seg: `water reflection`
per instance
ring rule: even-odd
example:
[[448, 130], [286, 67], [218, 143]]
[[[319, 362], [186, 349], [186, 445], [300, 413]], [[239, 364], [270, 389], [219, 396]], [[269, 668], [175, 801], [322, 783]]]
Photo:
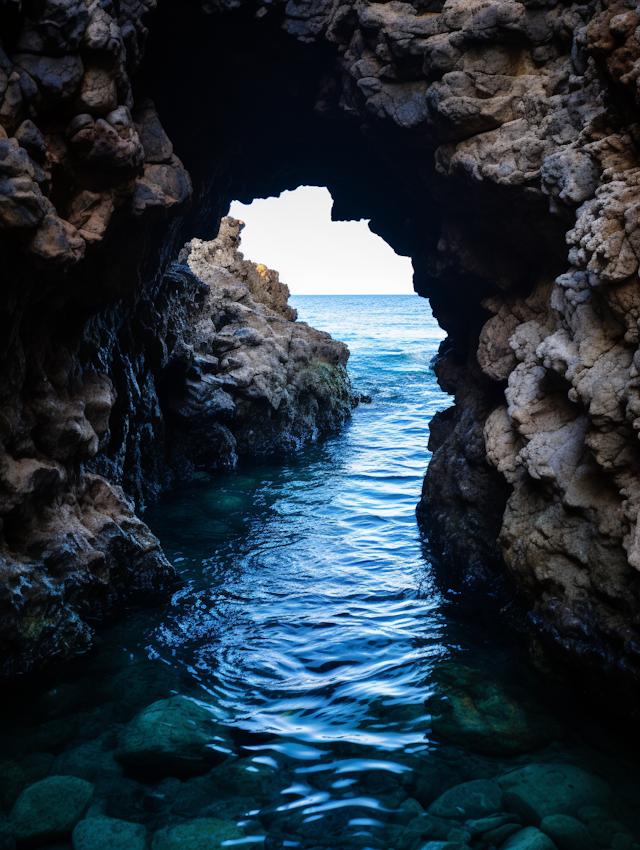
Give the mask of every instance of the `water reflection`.
[[[0, 805], [8, 813], [21, 790], [49, 775], [72, 775], [94, 784], [94, 799], [86, 818], [108, 817], [143, 826], [154, 850], [238, 846], [395, 850], [451, 847], [492, 847], [518, 839], [520, 848], [570, 847], [558, 828], [583, 836], [585, 845], [631, 850], [640, 783], [623, 741], [565, 713], [559, 690], [550, 691], [524, 668], [504, 634], [464, 607], [443, 599], [421, 545], [414, 513], [426, 464], [429, 417], [448, 403], [428, 366], [441, 337], [424, 301], [409, 297], [296, 299], [302, 317], [349, 342], [353, 378], [374, 403], [360, 407], [345, 432], [286, 460], [271, 459], [170, 493], [146, 516], [184, 579], [168, 604], [138, 612], [100, 636], [95, 651], [80, 660], [56, 687], [6, 716], [0, 741]], [[548, 811], [569, 821], [547, 824], [543, 845], [539, 836]]]

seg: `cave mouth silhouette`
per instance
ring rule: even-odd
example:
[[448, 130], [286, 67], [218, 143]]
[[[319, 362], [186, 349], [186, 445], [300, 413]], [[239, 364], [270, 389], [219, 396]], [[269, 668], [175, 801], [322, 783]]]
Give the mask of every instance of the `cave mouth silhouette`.
[[[135, 96], [152, 98], [167, 134], [193, 181], [192, 208], [169, 233], [159, 229], [157, 250], [169, 260], [189, 238], [213, 239], [233, 199], [245, 204], [305, 185], [326, 186], [333, 198], [332, 219], [341, 221], [369, 219], [371, 230], [383, 238], [397, 254], [412, 258], [415, 292], [429, 298], [434, 314], [445, 331], [454, 335], [449, 344], [463, 363], [467, 359], [469, 341], [478, 335], [486, 316], [478, 303], [496, 290], [494, 286], [470, 276], [462, 277], [455, 288], [445, 287], [430, 274], [441, 231], [440, 211], [422, 186], [435, 167], [433, 144], [427, 142], [424, 130], [363, 124], [359, 116], [339, 102], [339, 48], [324, 40], [303, 44], [282, 29], [284, 8], [270, 8], [260, 17], [248, 6], [207, 17], [196, 5], [178, 10], [171, 4], [161, 4], [155, 14], [141, 69], [134, 79]], [[152, 250], [150, 271], [154, 270]]]

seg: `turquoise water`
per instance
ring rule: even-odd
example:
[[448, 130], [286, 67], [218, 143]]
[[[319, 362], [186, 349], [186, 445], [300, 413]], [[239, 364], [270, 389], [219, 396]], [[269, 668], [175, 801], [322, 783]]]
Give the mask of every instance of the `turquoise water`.
[[286, 734], [299, 726], [300, 715], [309, 719], [296, 737], [306, 741], [367, 741], [383, 748], [424, 744], [425, 721], [380, 728], [370, 703], [416, 705], [419, 716], [429, 687], [425, 671], [441, 651], [442, 618], [421, 549], [414, 512], [428, 458], [428, 419], [448, 401], [437, 385], [429, 365], [443, 336], [425, 302], [417, 297], [299, 297], [291, 299], [301, 318], [347, 342], [351, 350], [350, 373], [358, 390], [371, 396], [373, 403], [360, 405], [346, 430], [290, 459], [242, 469], [211, 482], [171, 494], [146, 517], [172, 559], [183, 571], [189, 582], [176, 597], [161, 628], [154, 633], [153, 649], [162, 658], [201, 670], [203, 686], [220, 700], [221, 713], [250, 727]]
[[[448, 850], [500, 846], [505, 837], [489, 836], [491, 829], [537, 828], [544, 813], [569, 815], [586, 833], [582, 846], [631, 850], [640, 796], [640, 777], [628, 742], [597, 722], [556, 683], [544, 683], [527, 667], [501, 626], [439, 584], [415, 522], [415, 509], [428, 460], [428, 419], [451, 402], [438, 388], [430, 363], [443, 336], [425, 301], [415, 296], [298, 296], [291, 299], [301, 318], [345, 341], [351, 349], [350, 372], [357, 389], [373, 401], [359, 406], [346, 429], [290, 457], [252, 464], [169, 493], [145, 517], [183, 579], [169, 600], [155, 608], [138, 611], [99, 635], [95, 651], [79, 659], [54, 688], [6, 716], [0, 741], [0, 798], [6, 811], [19, 789], [47, 775], [75, 775], [95, 784], [95, 798], [87, 817], [106, 816], [145, 826], [148, 836], [213, 817], [239, 830], [191, 844], [182, 834], [182, 850], [228, 846], [400, 850]], [[204, 709], [213, 722], [211, 745], [221, 765], [179, 770], [161, 757], [141, 767], [113, 759], [127, 724], [151, 703], [180, 695]], [[511, 770], [529, 770], [526, 788], [486, 802]], [[522, 850], [550, 850], [535, 834], [523, 832]], [[469, 782], [489, 782], [481, 805], [474, 796]], [[472, 827], [469, 820], [499, 812], [492, 826]], [[434, 802], [450, 788], [459, 789], [455, 804]], [[152, 850], [174, 850], [156, 838]]]

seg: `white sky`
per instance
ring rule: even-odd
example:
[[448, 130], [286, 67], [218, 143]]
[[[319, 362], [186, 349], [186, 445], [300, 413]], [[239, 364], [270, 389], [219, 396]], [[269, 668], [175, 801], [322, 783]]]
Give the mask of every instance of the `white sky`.
[[370, 231], [366, 221], [331, 222], [332, 199], [328, 189], [320, 187], [304, 186], [292, 191], [285, 191], [278, 198], [256, 199], [249, 206], [233, 200], [228, 214], [246, 223], [242, 236], [241, 250], [246, 259], [261, 263], [279, 272], [281, 281], [288, 285], [292, 294], [413, 294], [411, 259], [397, 255], [384, 240]]

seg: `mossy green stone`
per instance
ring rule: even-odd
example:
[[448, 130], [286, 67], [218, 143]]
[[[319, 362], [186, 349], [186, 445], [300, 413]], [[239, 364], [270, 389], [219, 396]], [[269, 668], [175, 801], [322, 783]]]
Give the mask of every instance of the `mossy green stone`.
[[549, 743], [563, 735], [557, 723], [550, 717], [532, 710], [517, 700], [498, 682], [488, 678], [483, 671], [456, 664], [443, 664], [438, 669], [438, 686], [436, 694], [427, 701], [427, 708], [432, 714], [432, 727], [435, 734], [474, 751], [494, 755], [512, 755], [526, 752]]
[[[151, 845], [152, 850], [216, 850], [223, 846], [223, 842], [230, 841], [238, 841], [246, 837], [244, 833], [232, 822], [224, 821], [213, 818], [203, 818], [173, 827], [162, 829], [154, 834]], [[249, 843], [242, 845], [243, 850], [249, 850], [253, 845]]]
[[145, 850], [146, 844], [146, 829], [143, 825], [106, 817], [97, 817], [83, 820], [78, 823], [73, 831], [72, 840], [73, 850]]
[[185, 775], [203, 773], [226, 758], [226, 754], [218, 749], [220, 742], [216, 740], [219, 730], [211, 713], [207, 708], [183, 696], [178, 696], [154, 702], [138, 714], [120, 733], [114, 758], [125, 764], [156, 769], [160, 772]]
[[12, 836], [20, 846], [34, 846], [69, 837], [76, 825], [86, 813], [93, 796], [93, 785], [87, 781], [71, 776], [53, 776], [34, 784], [22, 791], [11, 812], [8, 823]]

